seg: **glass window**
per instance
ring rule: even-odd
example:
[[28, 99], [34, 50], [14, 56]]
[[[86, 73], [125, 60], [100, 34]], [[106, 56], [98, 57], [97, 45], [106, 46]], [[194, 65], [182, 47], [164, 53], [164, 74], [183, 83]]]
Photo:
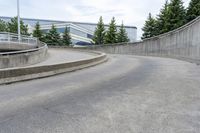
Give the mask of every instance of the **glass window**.
[[48, 33], [49, 31], [49, 29], [45, 29], [41, 30], [43, 33]]
[[87, 33], [84, 32], [73, 28], [71, 26], [70, 28], [70, 33], [83, 37], [87, 38]]
[[65, 28], [56, 28], [58, 33], [64, 33], [65, 32]]
[[70, 40], [72, 41], [72, 44], [81, 45], [91, 45], [91, 43], [86, 42], [74, 39]]
[[93, 37], [93, 35], [89, 34], [87, 34], [87, 38], [88, 38], [92, 39]]

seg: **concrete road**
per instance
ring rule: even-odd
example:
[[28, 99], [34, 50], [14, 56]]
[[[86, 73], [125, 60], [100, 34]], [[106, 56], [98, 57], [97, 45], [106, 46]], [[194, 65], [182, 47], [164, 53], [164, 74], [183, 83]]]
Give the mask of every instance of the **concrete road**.
[[31, 66], [41, 66], [46, 65], [59, 64], [68, 62], [77, 61], [84, 59], [92, 58], [93, 57], [97, 55], [92, 53], [86, 52], [82, 52], [75, 50], [64, 49], [54, 48], [49, 48], [48, 51], [48, 58], [44, 61], [40, 63], [33, 65]]
[[148, 57], [140, 57], [124, 55], [110, 55], [110, 60], [106, 63], [91, 68], [47, 78], [1, 86], [0, 87], [0, 133], [200, 133], [200, 67], [194, 64], [177, 60]]

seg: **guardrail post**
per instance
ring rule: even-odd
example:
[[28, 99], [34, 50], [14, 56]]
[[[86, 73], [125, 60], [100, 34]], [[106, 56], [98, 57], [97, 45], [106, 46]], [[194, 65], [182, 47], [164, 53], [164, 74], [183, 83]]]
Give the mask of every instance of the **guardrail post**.
[[37, 42], [39, 42], [37, 38], [36, 41], [36, 43], [39, 48], [39, 43]]
[[8, 39], [7, 37], [9, 43], [10, 41], [10, 33], [8, 33], [7, 35]]

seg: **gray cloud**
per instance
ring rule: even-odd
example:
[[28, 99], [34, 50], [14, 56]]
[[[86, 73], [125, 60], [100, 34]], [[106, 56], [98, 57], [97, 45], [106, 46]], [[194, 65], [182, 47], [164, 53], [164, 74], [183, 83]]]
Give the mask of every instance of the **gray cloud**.
[[[142, 1], [134, 0], [79, 0], [20, 0], [21, 6], [21, 17], [32, 18], [51, 19], [66, 20], [73, 21], [94, 22], [98, 22], [99, 16], [103, 16], [105, 23], [109, 23], [112, 17], [115, 16], [118, 24], [119, 24], [123, 21], [126, 25], [138, 26], [138, 34], [140, 37], [142, 33], [141, 29], [148, 14], [150, 12], [155, 16], [159, 11], [162, 6], [165, 2], [165, 0], [140, 0]], [[0, 16], [16, 16], [16, 0], [0, 0]], [[189, 0], [184, 0], [186, 6], [188, 4]]]

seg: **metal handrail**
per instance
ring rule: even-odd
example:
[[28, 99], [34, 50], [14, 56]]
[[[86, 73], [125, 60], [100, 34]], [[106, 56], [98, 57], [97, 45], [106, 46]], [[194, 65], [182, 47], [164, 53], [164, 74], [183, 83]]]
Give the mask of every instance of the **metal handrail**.
[[38, 43], [39, 47], [37, 48], [26, 50], [19, 51], [9, 52], [0, 53], [0, 57], [1, 56], [4, 55], [2, 56], [8, 55], [19, 54], [23, 53], [27, 53], [36, 51], [46, 48], [48, 48], [47, 44], [42, 42], [38, 41], [39, 45]]
[[20, 44], [25, 44], [34, 46], [35, 48], [30, 49], [26, 50], [16, 51], [10, 52], [6, 52], [0, 53], [0, 56], [9, 55], [24, 53], [32, 52], [40, 50], [46, 47], [48, 47], [47, 44], [40, 41], [36, 38], [35, 37], [31, 37], [23, 35], [20, 36], [20, 41], [18, 38], [18, 34], [11, 33], [7, 32], [0, 32], [0, 43], [3, 42], [3, 43], [6, 42], [5, 45], [6, 43], [8, 44], [12, 43], [13, 45], [13, 43], [17, 45]]
[[22, 44], [33, 45], [37, 45], [38, 43], [38, 39], [34, 37], [24, 36], [26, 35], [21, 35], [20, 41], [18, 38], [18, 34], [11, 33], [7, 32], [0, 32], [0, 42], [8, 42], [8, 43], [10, 42], [18, 44]]

